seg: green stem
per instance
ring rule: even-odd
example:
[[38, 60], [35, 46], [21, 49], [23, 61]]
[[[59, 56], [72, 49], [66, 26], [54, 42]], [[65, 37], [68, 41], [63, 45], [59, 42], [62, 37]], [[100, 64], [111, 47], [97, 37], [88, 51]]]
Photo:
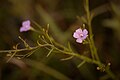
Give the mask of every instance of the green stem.
[[112, 79], [117, 80], [115, 76], [110, 69], [106, 69], [105, 71]]
[[[94, 43], [92, 30], [91, 21], [92, 21], [91, 18], [89, 7], [89, 0], [84, 0], [86, 1], [85, 4], [85, 8], [87, 16], [87, 22], [89, 30], [90, 38], [90, 42], [89, 40], [90, 44], [91, 54], [94, 54], [96, 59], [96, 62], [100, 64], [97, 66], [101, 65], [100, 66], [105, 64], [102, 64], [100, 60], [98, 55], [97, 50]], [[115, 76], [109, 68], [106, 68], [105, 71], [112, 79], [115, 79]]]
[[30, 50], [36, 49], [38, 47], [32, 47], [29, 49], [27, 48], [14, 50], [0, 50], [0, 53], [5, 53], [14, 52], [18, 52]]
[[[58, 43], [56, 42], [58, 47], [60, 47], [67, 50], [67, 51], [62, 50], [54, 46], [54, 50], [55, 49], [60, 52], [66, 54], [77, 57], [87, 62], [96, 64], [100, 66], [103, 66], [103, 64], [96, 60], [94, 60], [88, 57], [81, 55], [77, 53], [72, 52], [70, 51], [69, 53], [68, 48], [66, 48]], [[48, 45], [53, 46], [51, 44]]]
[[[31, 47], [30, 49], [25, 48], [25, 49], [9, 50], [6, 50], [0, 51], [0, 53], [13, 52], [17, 52], [29, 50], [34, 50], [35, 49], [36, 51], [37, 48], [44, 47], [54, 47], [52, 48], [62, 53], [69, 55], [74, 56], [84, 61], [89, 63], [93, 63], [101, 67], [105, 65], [100, 62], [101, 61], [94, 60], [88, 57], [81, 55], [80, 54], [69, 51], [67, 51], [61, 50], [63, 49], [67, 49], [67, 50], [69, 49], [65, 47], [56, 42], [58, 47], [59, 47], [62, 48], [62, 49], [60, 49], [55, 46], [54, 46], [51, 44], [42, 44], [44, 45], [41, 44], [35, 47]], [[107, 73], [113, 78], [115, 78], [113, 74], [110, 70], [106, 68], [106, 73]]]
[[94, 53], [92, 49], [93, 48], [91, 42], [89, 38], [87, 38], [87, 39], [89, 43], [91, 55], [93, 59], [94, 61], [95, 59]]
[[91, 52], [92, 56], [94, 54], [96, 59], [99, 61], [100, 61], [99, 57], [98, 56], [96, 48], [94, 43], [92, 30], [91, 21], [91, 17], [89, 9], [89, 0], [86, 0], [85, 8], [87, 16], [87, 22], [89, 30], [90, 40], [90, 49], [92, 49]]

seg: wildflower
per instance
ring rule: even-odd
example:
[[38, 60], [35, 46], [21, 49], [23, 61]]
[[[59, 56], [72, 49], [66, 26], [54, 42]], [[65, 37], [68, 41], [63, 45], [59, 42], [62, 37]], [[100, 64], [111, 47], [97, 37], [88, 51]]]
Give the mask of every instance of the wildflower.
[[80, 43], [84, 42], [82, 41], [86, 39], [88, 35], [88, 31], [85, 29], [81, 30], [83, 29], [80, 28], [78, 29], [74, 32], [73, 37], [76, 38], [76, 42]]
[[30, 22], [30, 20], [27, 20], [22, 22], [22, 27], [20, 28], [20, 32], [22, 32], [27, 31], [31, 29]]

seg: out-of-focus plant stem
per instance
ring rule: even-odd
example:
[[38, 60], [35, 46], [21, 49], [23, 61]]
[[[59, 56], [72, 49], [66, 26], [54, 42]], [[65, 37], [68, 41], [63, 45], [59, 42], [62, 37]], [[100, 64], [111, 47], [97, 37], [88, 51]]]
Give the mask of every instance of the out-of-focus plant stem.
[[28, 59], [23, 60], [30, 66], [35, 68], [48, 74], [52, 76], [58, 80], [72, 80], [66, 76], [58, 71], [44, 64], [39, 61], [40, 62]]

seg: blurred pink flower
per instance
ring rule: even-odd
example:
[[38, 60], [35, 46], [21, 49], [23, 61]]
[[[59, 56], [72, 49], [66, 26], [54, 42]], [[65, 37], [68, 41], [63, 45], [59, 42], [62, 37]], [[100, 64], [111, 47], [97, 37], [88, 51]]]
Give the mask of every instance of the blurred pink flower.
[[82, 41], [85, 40], [87, 38], [88, 34], [88, 33], [87, 29], [83, 29], [83, 30], [79, 28], [80, 29], [78, 29], [74, 32], [73, 37], [76, 38], [76, 42], [80, 43], [84, 42]]
[[22, 32], [30, 30], [31, 26], [30, 25], [30, 20], [27, 20], [22, 22], [22, 27], [20, 28], [20, 32]]

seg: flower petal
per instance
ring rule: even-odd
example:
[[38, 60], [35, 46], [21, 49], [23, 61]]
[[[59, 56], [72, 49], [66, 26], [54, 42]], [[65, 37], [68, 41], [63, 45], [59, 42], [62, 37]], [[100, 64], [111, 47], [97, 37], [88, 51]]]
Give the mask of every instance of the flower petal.
[[76, 42], [81, 43], [82, 43], [83, 40], [80, 38], [79, 37], [76, 41]]
[[22, 22], [22, 27], [20, 28], [20, 32], [22, 32], [30, 30], [31, 26], [30, 25], [30, 20], [27, 20]]
[[84, 42], [82, 41], [85, 40], [87, 38], [88, 34], [88, 33], [87, 29], [83, 29], [83, 30], [80, 28], [76, 30], [73, 35], [74, 38], [78, 38], [76, 40], [76, 42], [80, 43]]
[[29, 27], [30, 27], [30, 21], [28, 19], [26, 22], [25, 20], [22, 24], [22, 26]]
[[88, 35], [84, 35], [84, 36], [80, 38], [83, 40], [85, 40], [86, 39]]
[[82, 28], [81, 30], [80, 28], [76, 30], [76, 33], [81, 34], [82, 32]]
[[20, 30], [20, 32], [22, 32], [30, 30], [30, 26], [29, 28], [21, 27]]
[[87, 35], [88, 33], [88, 32], [85, 28], [83, 31], [83, 35]]
[[20, 29], [20, 33], [21, 32], [25, 31], [24, 27], [21, 27]]
[[79, 38], [79, 34], [76, 33], [76, 31], [73, 35], [74, 38]]

